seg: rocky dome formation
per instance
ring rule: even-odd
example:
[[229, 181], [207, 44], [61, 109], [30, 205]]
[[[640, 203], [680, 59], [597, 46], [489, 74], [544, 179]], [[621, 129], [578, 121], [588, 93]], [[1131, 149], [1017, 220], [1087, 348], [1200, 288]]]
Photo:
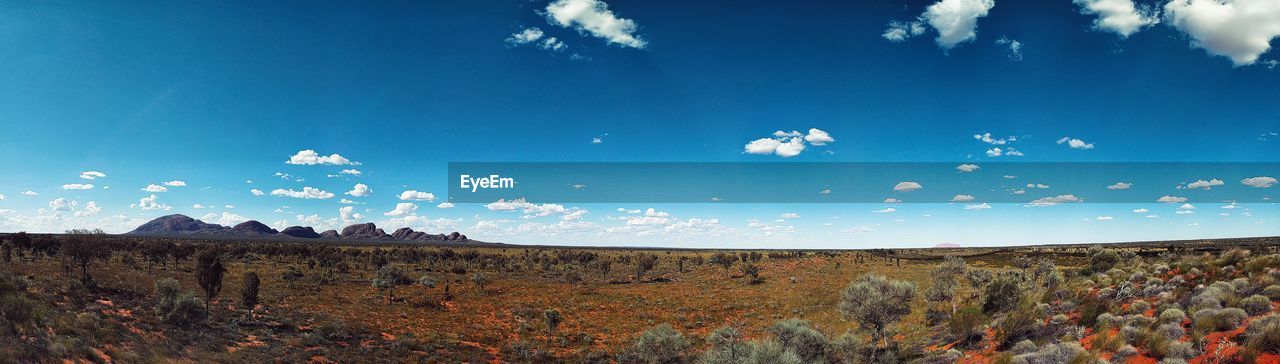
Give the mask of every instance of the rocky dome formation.
[[316, 233], [312, 227], [290, 226], [281, 231], [280, 230], [280, 234], [299, 238], [303, 238], [312, 239], [321, 238], [320, 234]]
[[269, 235], [278, 233], [278, 231], [263, 224], [255, 220], [248, 220], [232, 227], [233, 230], [239, 233], [248, 234], [256, 234]]
[[159, 217], [141, 225], [127, 234], [145, 235], [148, 234], [154, 235], [175, 234], [221, 234], [226, 233], [227, 227], [216, 224], [211, 224], [179, 214], [173, 214]]
[[282, 231], [278, 231], [260, 222], [252, 220], [246, 221], [231, 227], [215, 224], [211, 224], [180, 214], [174, 214], [157, 218], [140, 226], [127, 234], [140, 235], [187, 235], [230, 236], [277, 236], [282, 238], [329, 239], [394, 240], [424, 242], [453, 242], [482, 243], [469, 240], [466, 235], [455, 232], [448, 234], [433, 234], [417, 231], [407, 227], [398, 229], [390, 235], [373, 223], [353, 224], [342, 229], [341, 233], [335, 230], [327, 230], [318, 235], [312, 227], [290, 226]]

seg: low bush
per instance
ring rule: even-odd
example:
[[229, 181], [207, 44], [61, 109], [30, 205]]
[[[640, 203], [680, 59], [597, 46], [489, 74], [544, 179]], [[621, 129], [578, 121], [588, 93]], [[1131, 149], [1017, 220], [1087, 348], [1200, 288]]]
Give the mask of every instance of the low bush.
[[623, 352], [619, 354], [618, 361], [625, 363], [681, 363], [687, 359], [690, 342], [680, 333], [667, 324], [662, 324], [644, 332], [635, 339]]
[[1261, 295], [1253, 295], [1239, 301], [1239, 307], [1250, 315], [1257, 315], [1271, 311], [1271, 301], [1268, 297]]
[[1261, 352], [1280, 353], [1280, 315], [1271, 314], [1255, 320], [1251, 323], [1244, 333], [1245, 345], [1250, 348]]

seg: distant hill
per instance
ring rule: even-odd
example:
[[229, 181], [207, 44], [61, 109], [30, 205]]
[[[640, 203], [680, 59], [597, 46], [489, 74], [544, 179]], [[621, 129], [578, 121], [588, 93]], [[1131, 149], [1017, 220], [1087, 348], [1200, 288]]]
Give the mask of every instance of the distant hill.
[[254, 220], [245, 221], [232, 227], [208, 223], [180, 214], [173, 214], [159, 217], [141, 225], [125, 235], [172, 236], [176, 235], [196, 237], [204, 236], [213, 237], [244, 236], [272, 236], [291, 239], [326, 240], [373, 240], [466, 243], [480, 243], [471, 240], [465, 235], [455, 232], [448, 234], [432, 234], [415, 231], [410, 228], [400, 228], [393, 234], [387, 234], [373, 223], [352, 224], [342, 229], [341, 234], [334, 230], [329, 230], [318, 234], [312, 227], [292, 226], [280, 231]]

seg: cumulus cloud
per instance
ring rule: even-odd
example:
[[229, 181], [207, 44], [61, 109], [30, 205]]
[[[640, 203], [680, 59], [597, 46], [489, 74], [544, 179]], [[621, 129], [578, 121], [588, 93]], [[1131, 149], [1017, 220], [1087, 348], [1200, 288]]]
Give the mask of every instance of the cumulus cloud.
[[353, 186], [352, 190], [345, 192], [345, 194], [350, 195], [356, 197], [363, 197], [368, 196], [372, 193], [372, 189], [366, 185], [362, 183], [358, 183]]
[[29, 196], [35, 196], [39, 194], [39, 193], [29, 190], [22, 192], [21, 194]]
[[395, 208], [390, 211], [384, 213], [383, 215], [396, 217], [400, 216], [404, 216], [414, 214], [418, 207], [415, 203], [398, 203]]
[[981, 203], [979, 204], [971, 204], [965, 205], [964, 209], [967, 210], [982, 210], [989, 209], [993, 208], [987, 203]]
[[903, 181], [896, 184], [893, 189], [898, 192], [908, 192], [918, 190], [924, 188], [920, 183], [912, 181]]
[[176, 187], [183, 187], [187, 185], [185, 181], [179, 180], [175, 180], [173, 181], [162, 182], [165, 186]]
[[264, 192], [259, 189], [258, 189], [255, 188], [250, 190], [251, 194], [252, 194], [255, 196], [261, 196], [265, 194]]
[[1273, 177], [1263, 176], [1259, 176], [1257, 177], [1252, 177], [1241, 180], [1241, 183], [1247, 186], [1258, 188], [1268, 188], [1277, 183], [1277, 179]]
[[357, 176], [362, 175], [362, 171], [355, 169], [344, 169], [340, 171], [340, 174], [353, 175]]
[[973, 164], [961, 164], [954, 168], [962, 172], [973, 172], [981, 168], [980, 167], [980, 166]]
[[364, 217], [359, 213], [354, 212], [354, 206], [345, 206], [340, 208], [339, 207], [340, 219], [343, 223], [348, 224], [359, 221]]
[[1145, 208], [1138, 208], [1140, 209], [1135, 209], [1131, 211], [1135, 213], [1140, 213], [1140, 214], [1149, 212], [1149, 210]]
[[169, 210], [172, 208], [165, 204], [158, 202], [158, 198], [156, 194], [149, 195], [151, 196], [141, 198], [137, 204], [131, 204], [130, 208], [139, 208], [145, 210], [151, 210], [155, 209], [162, 210]]
[[835, 139], [828, 133], [822, 130], [814, 128], [811, 128], [808, 133], [804, 138], [804, 140], [812, 145], [817, 146], [823, 146], [827, 144], [835, 141]]
[[1201, 48], [1211, 54], [1229, 58], [1235, 66], [1249, 65], [1258, 61], [1259, 57], [1270, 49], [1270, 41], [1280, 35], [1280, 4], [1273, 0], [1173, 0], [1164, 5], [1165, 21], [1174, 28], [1187, 34], [1191, 39], [1191, 46]]
[[929, 6], [920, 18], [939, 33], [935, 40], [938, 45], [945, 50], [951, 49], [961, 43], [967, 42], [976, 38], [977, 21], [980, 17], [985, 17], [995, 4], [994, 0], [942, 0]]
[[1107, 186], [1107, 189], [1112, 190], [1125, 190], [1130, 189], [1132, 185], [1131, 183], [1123, 182], [1117, 182], [1117, 183]]
[[1064, 137], [1060, 139], [1055, 142], [1060, 145], [1065, 144], [1073, 149], [1083, 149], [1085, 150], [1094, 148], [1094, 144], [1086, 142], [1080, 139], [1068, 137]]
[[167, 188], [163, 186], [155, 184], [149, 184], [149, 185], [141, 189], [143, 191], [155, 193], [167, 192]]
[[1115, 219], [1111, 216], [1098, 216], [1094, 219], [1097, 221], [1111, 221]]
[[581, 33], [588, 34], [605, 40], [610, 44], [641, 49], [646, 48], [646, 41], [637, 34], [638, 26], [634, 20], [617, 17], [603, 0], [558, 0], [548, 4], [544, 11], [549, 23], [563, 27], [575, 29]]
[[65, 184], [61, 186], [61, 189], [66, 190], [84, 190], [91, 189], [95, 186], [92, 184], [82, 184], [75, 183], [71, 184]]
[[970, 202], [975, 200], [975, 197], [971, 195], [960, 194], [956, 194], [950, 201], [951, 202]]
[[883, 208], [885, 209], [870, 211], [873, 213], [881, 214], [888, 213], [892, 213], [897, 211], [896, 208], [890, 207], [886, 208]]
[[450, 209], [455, 207], [454, 203], [448, 202], [443, 202], [439, 204], [435, 207], [442, 209]]
[[1041, 198], [1031, 201], [1029, 205], [1038, 207], [1045, 206], [1050, 206], [1065, 203], [1079, 203], [1084, 201], [1080, 198], [1071, 194], [1066, 194], [1064, 195], [1060, 195]]
[[901, 203], [902, 201], [898, 199], [894, 198], [887, 198], [882, 202], [885, 203]]
[[328, 199], [334, 197], [335, 194], [316, 188], [311, 187], [304, 187], [302, 191], [297, 191], [290, 189], [274, 189], [270, 194], [274, 196], [279, 196], [306, 199]]
[[1215, 186], [1220, 186], [1224, 185], [1224, 181], [1215, 178], [1208, 181], [1202, 180], [1198, 180], [1190, 183], [1186, 185], [1186, 188], [1191, 189], [1198, 189], [1211, 190]]
[[211, 213], [204, 215], [201, 219], [202, 221], [231, 226], [247, 221], [248, 219], [240, 215], [228, 212], [222, 212], [221, 214]]
[[319, 155], [315, 150], [307, 149], [298, 152], [287, 160], [285, 164], [302, 165], [358, 165], [361, 163], [352, 161], [340, 155], [335, 153], [328, 156]]
[[108, 176], [104, 173], [99, 171], [84, 171], [80, 173], [79, 177], [83, 179], [91, 180], [95, 180], [97, 178], [103, 178]]
[[796, 213], [785, 213], [780, 215], [781, 220], [782, 219], [795, 219], [800, 217], [800, 215]]
[[1157, 199], [1157, 202], [1162, 203], [1182, 203], [1187, 201], [1187, 198], [1183, 197], [1167, 195], [1165, 195]]
[[992, 137], [992, 133], [987, 132], [982, 134], [973, 134], [974, 139], [990, 144], [995, 145], [1004, 145], [1011, 142], [1017, 141], [1017, 138], [1014, 136], [1010, 136], [1006, 138], [996, 138]]
[[400, 200], [415, 201], [426, 201], [428, 202], [433, 201], [437, 198], [433, 193], [427, 192], [422, 192], [414, 190], [406, 190], [401, 193], [399, 197]]
[[1097, 15], [1093, 23], [1093, 28], [1100, 31], [1106, 31], [1114, 33], [1125, 39], [1143, 28], [1159, 23], [1158, 11], [1146, 8], [1140, 8], [1136, 6], [1133, 0], [1073, 0], [1073, 2], [1080, 7], [1080, 13], [1087, 15]]
[[753, 140], [744, 146], [744, 153], [764, 155], [773, 154], [784, 157], [793, 157], [802, 153], [806, 148], [806, 144], [814, 146], [824, 146], [836, 140], [827, 132], [812, 127], [806, 135], [797, 131], [786, 132], [781, 130], [774, 132], [772, 137]]
[[504, 40], [507, 45], [513, 47], [529, 44], [548, 51], [559, 52], [568, 48], [567, 44], [555, 37], [548, 36], [544, 37], [544, 33], [540, 28], [534, 27], [530, 27], [513, 34]]

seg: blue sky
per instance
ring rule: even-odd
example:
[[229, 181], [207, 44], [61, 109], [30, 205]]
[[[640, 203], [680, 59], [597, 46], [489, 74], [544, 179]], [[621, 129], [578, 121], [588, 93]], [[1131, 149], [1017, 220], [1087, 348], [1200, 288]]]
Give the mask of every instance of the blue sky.
[[[692, 162], [1136, 162], [1140, 161], [1275, 162], [1280, 154], [1279, 56], [1269, 46], [1280, 31], [1280, 10], [1266, 0], [1080, 1], [1028, 2], [978, 0], [764, 3], [560, 0], [354, 4], [299, 2], [0, 2], [0, 161], [8, 167], [0, 182], [0, 231], [54, 231], [95, 225], [119, 233], [158, 215], [179, 213], [229, 224], [251, 218], [273, 225], [341, 226], [358, 220], [437, 231], [460, 231], [476, 238], [521, 243], [729, 246], [844, 247], [962, 245], [1131, 240], [1280, 234], [1274, 204], [1197, 204], [1197, 213], [1177, 214], [1179, 204], [1083, 204], [1030, 210], [1017, 204], [992, 204], [992, 209], [968, 210], [956, 204], [901, 204], [888, 214], [882, 204], [560, 204], [540, 200], [507, 212], [477, 203], [444, 208], [447, 162], [675, 161]], [[805, 150], [756, 155], [748, 145], [761, 139], [792, 141], [773, 133], [798, 131]], [[339, 155], [360, 165], [298, 165], [285, 162], [303, 150]], [[270, 194], [276, 189], [302, 191], [308, 186], [334, 195], [310, 200]], [[434, 193], [434, 201], [399, 199], [405, 190]], [[802, 140], [814, 128], [834, 140], [817, 144]], [[185, 181], [162, 192], [142, 191], [149, 185]], [[357, 182], [373, 189], [367, 196], [348, 195]], [[1157, 186], [1152, 195], [1174, 194], [1177, 186]], [[388, 217], [402, 203], [417, 209]], [[92, 189], [63, 189], [67, 184], [94, 184]], [[86, 171], [101, 171], [106, 177], [80, 178]], [[1216, 176], [1187, 175], [1188, 182]]]

